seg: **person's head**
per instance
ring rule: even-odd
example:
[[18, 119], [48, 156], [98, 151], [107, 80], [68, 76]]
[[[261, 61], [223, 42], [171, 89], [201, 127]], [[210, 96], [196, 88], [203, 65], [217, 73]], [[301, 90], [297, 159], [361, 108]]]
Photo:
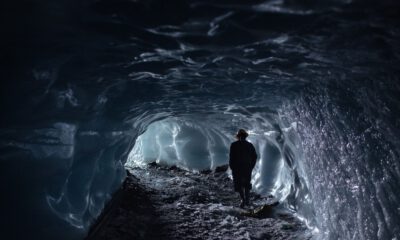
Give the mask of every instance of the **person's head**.
[[236, 138], [240, 140], [241, 139], [246, 139], [248, 137], [248, 133], [243, 129], [239, 129], [236, 135]]

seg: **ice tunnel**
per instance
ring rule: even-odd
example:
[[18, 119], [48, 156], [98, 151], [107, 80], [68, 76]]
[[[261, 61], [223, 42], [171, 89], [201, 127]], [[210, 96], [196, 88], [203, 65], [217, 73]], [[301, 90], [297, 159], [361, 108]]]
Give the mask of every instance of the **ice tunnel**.
[[143, 167], [152, 162], [167, 166], [175, 166], [189, 173], [215, 169], [219, 166], [227, 164], [229, 147], [238, 128], [246, 128], [259, 156], [252, 178], [254, 191], [263, 196], [272, 195], [314, 232], [312, 238], [332, 240], [341, 239], [400, 240], [400, 117], [400, 36], [398, 3], [390, 0], [380, 1], [337, 0], [321, 1], [222, 1], [218, 3], [206, 0], [136, 1], [121, 0], [49, 1], [30, 0], [19, 2], [4, 1], [0, 10], [3, 21], [0, 61], [1, 84], [0, 107], [2, 114], [0, 121], [0, 233], [2, 239], [84, 239], [91, 227], [126, 177], [126, 168]]
[[[227, 112], [219, 116], [196, 117], [170, 118], [157, 121], [150, 124], [145, 132], [136, 139], [134, 146], [128, 157], [126, 165], [128, 167], [145, 166], [150, 163], [155, 163], [168, 166], [175, 166], [188, 171], [194, 171], [215, 170], [218, 166], [228, 165], [230, 144], [234, 141], [235, 124], [239, 124], [234, 119], [239, 117], [237, 113], [233, 115]], [[240, 124], [249, 126], [250, 135], [249, 139], [256, 148], [259, 156], [253, 175], [253, 184], [257, 192], [265, 195], [270, 194], [276, 195], [277, 199], [284, 200], [289, 195], [291, 185], [294, 184], [294, 177], [290, 170], [293, 159], [286, 159], [285, 156], [289, 155], [293, 157], [295, 149], [291, 141], [284, 142], [282, 139], [284, 135], [279, 127], [273, 126], [268, 122], [264, 122], [265, 125], [269, 126], [268, 131], [264, 131], [256, 125], [257, 121], [245, 121], [246, 117], [242, 116], [243, 122]], [[284, 129], [285, 132], [294, 131], [294, 126]], [[220, 121], [225, 123], [221, 125]]]

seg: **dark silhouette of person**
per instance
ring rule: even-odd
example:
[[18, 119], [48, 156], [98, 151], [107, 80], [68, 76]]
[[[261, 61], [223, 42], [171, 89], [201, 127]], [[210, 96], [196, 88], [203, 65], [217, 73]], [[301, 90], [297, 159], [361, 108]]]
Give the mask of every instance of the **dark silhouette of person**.
[[233, 142], [230, 147], [229, 160], [229, 165], [232, 171], [234, 187], [234, 190], [240, 194], [241, 202], [239, 207], [243, 208], [245, 204], [249, 206], [249, 195], [251, 187], [251, 177], [252, 171], [256, 163], [257, 155], [254, 147], [251, 143], [246, 140], [248, 133], [244, 129], [240, 129], [236, 135], [237, 141]]

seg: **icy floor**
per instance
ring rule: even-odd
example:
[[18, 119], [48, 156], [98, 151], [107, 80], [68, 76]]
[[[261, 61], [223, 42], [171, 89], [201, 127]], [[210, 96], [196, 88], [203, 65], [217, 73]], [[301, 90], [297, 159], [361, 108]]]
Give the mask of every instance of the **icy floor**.
[[[114, 196], [112, 201], [108, 204], [102, 215], [92, 227], [91, 231], [86, 239], [91, 240], [116, 239], [120, 240], [137, 239], [149, 240], [170, 239], [227, 239], [231, 240], [244, 239], [311, 239], [311, 233], [304, 224], [281, 206], [270, 206], [275, 200], [271, 198], [262, 198], [254, 194], [251, 195], [252, 206], [242, 209], [238, 207], [240, 201], [238, 195], [232, 189], [232, 181], [225, 172], [209, 173], [193, 173], [174, 168], [161, 167], [153, 164], [144, 169], [138, 168], [128, 169], [133, 174], [129, 174], [123, 185]], [[254, 210], [261, 208], [265, 209], [254, 214]]]
[[301, 222], [279, 206], [273, 208], [264, 219], [244, 216], [248, 212], [273, 201], [273, 199], [263, 198], [252, 194], [252, 206], [245, 209], [238, 208], [239, 200], [237, 193], [233, 192], [231, 180], [225, 172], [215, 173], [193, 173], [174, 168], [167, 169], [159, 166], [150, 166], [146, 169], [134, 168], [128, 170], [134, 175], [140, 179], [140, 183], [149, 194], [149, 198], [159, 219], [157, 233], [161, 239], [245, 239], [311, 239], [311, 233]]

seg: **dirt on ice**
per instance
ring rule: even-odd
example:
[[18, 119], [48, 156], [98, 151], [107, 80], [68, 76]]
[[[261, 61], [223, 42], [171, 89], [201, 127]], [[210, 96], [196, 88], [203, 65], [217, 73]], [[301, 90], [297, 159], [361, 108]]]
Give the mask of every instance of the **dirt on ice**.
[[237, 193], [233, 192], [232, 181], [225, 169], [214, 172], [209, 171], [197, 173], [182, 170], [175, 167], [164, 167], [154, 164], [150, 164], [145, 169], [137, 168], [129, 169], [129, 174], [122, 187], [115, 195], [98, 220], [92, 227], [87, 239], [183, 239], [187, 240], [194, 239], [278, 239], [311, 239], [311, 231], [290, 212], [274, 200], [272, 196], [264, 198], [252, 192], [251, 198], [251, 205], [243, 209], [239, 208], [240, 200]]

